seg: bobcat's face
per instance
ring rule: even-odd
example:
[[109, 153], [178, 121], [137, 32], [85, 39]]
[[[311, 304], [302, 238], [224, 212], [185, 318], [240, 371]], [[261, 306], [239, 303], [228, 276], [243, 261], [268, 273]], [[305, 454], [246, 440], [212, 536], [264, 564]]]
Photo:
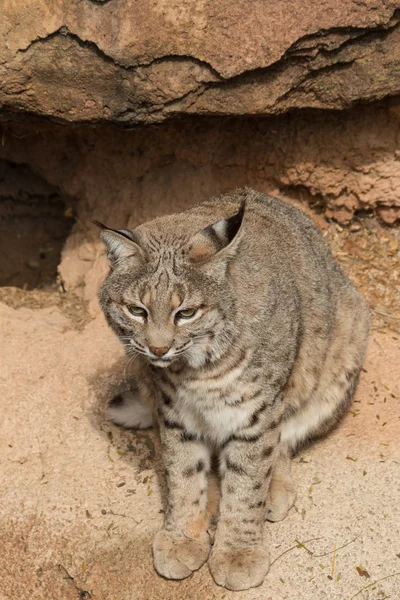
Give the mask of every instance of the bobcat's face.
[[145, 231], [138, 233], [125, 230], [115, 231], [104, 228], [102, 235], [111, 265], [111, 270], [100, 290], [101, 305], [109, 323], [120, 338], [129, 353], [136, 352], [145, 356], [156, 367], [166, 367], [177, 359], [184, 359], [193, 367], [199, 367], [218, 358], [229, 343], [235, 326], [235, 294], [229, 281], [228, 262], [234, 258], [239, 239], [238, 234], [242, 220], [244, 207], [239, 213], [207, 227], [190, 238], [181, 238], [175, 234], [168, 238], [160, 233], [156, 236]]
[[136, 352], [145, 356], [154, 365], [160, 367], [169, 366], [175, 359], [182, 358], [194, 366], [199, 366], [207, 361], [209, 354], [209, 347], [213, 345], [218, 334], [223, 333], [224, 311], [218, 300], [213, 283], [201, 277], [200, 289], [187, 278], [185, 283], [177, 281], [163, 265], [155, 272], [151, 272], [149, 264], [149, 273], [129, 284], [127, 278], [125, 287], [113, 285], [113, 274], [109, 277], [101, 292], [103, 309], [110, 324], [120, 338], [128, 353]]

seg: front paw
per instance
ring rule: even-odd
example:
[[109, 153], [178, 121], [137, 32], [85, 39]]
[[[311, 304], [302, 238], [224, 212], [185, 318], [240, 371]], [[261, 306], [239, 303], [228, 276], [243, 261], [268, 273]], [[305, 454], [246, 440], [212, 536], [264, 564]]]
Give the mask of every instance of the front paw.
[[206, 534], [199, 539], [187, 538], [180, 534], [170, 532], [162, 529], [155, 537], [153, 544], [153, 551], [154, 565], [157, 572], [161, 575], [169, 579], [183, 579], [189, 576], [194, 571], [198, 570], [207, 560], [210, 550], [210, 544], [208, 535]]
[[270, 563], [269, 555], [267, 551], [261, 547], [234, 549], [214, 549], [209, 562], [209, 567], [215, 582], [219, 585], [234, 591], [244, 590], [261, 585], [269, 569]]

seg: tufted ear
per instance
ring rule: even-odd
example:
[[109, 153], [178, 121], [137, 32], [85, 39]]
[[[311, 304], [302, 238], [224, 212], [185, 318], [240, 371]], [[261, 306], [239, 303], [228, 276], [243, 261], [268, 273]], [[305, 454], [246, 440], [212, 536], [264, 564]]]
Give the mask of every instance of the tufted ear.
[[194, 235], [189, 244], [189, 254], [190, 258], [193, 263], [202, 263], [208, 261], [214, 257], [224, 259], [232, 257], [236, 252], [241, 236], [241, 227], [245, 211], [245, 201], [243, 201], [239, 210], [236, 214], [230, 217], [222, 219], [215, 223], [208, 226]]
[[100, 236], [101, 241], [105, 244], [107, 251], [107, 257], [112, 267], [117, 266], [122, 260], [130, 258], [136, 258], [141, 261], [145, 259], [144, 253], [140, 246], [140, 242], [138, 234], [133, 231], [125, 229], [118, 230], [110, 229], [98, 221], [93, 220], [92, 222], [102, 229]]

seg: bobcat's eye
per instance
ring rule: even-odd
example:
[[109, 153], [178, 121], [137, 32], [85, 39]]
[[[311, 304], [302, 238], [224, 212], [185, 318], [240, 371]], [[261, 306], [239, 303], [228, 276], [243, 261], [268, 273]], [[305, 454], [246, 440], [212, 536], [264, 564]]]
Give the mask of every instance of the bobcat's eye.
[[178, 311], [175, 316], [176, 319], [189, 319], [195, 316], [196, 312], [197, 314], [197, 309], [191, 308], [187, 308], [189, 309], [183, 309]]
[[136, 316], [143, 317], [143, 318], [147, 317], [147, 312], [144, 308], [137, 306], [127, 306], [128, 311], [133, 315]]

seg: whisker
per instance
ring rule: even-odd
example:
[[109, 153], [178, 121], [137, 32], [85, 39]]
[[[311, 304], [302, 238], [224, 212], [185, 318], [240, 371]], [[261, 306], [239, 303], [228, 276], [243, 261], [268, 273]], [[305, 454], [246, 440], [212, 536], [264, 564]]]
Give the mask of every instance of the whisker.
[[138, 353], [146, 356], [147, 354], [146, 352], [141, 349], [137, 348], [138, 347], [133, 347], [134, 351], [138, 352]]
[[132, 346], [131, 344], [124, 342], [122, 342], [122, 344], [126, 351], [129, 352], [135, 351], [135, 350]]
[[126, 375], [127, 369], [130, 364], [136, 359], [138, 355], [137, 354], [130, 357], [125, 366], [123, 374], [123, 378], [125, 385], [129, 386], [129, 383], [127, 382]]
[[206, 340], [206, 339], [210, 340], [210, 336], [208, 335], [200, 335], [193, 338], [192, 339], [192, 340], [194, 343], [199, 341]]
[[186, 352], [187, 349], [188, 351], [188, 348], [185, 349], [185, 350], [178, 352], [174, 353], [173, 357], [180, 356]]
[[142, 349], [144, 349], [144, 346], [141, 344], [137, 342], [133, 342], [132, 337], [130, 336], [118, 336], [118, 339], [123, 343], [124, 343], [123, 340], [128, 340], [128, 343], [133, 346]]
[[186, 344], [183, 348], [178, 351], [177, 350], [174, 354], [174, 357], [185, 353], [189, 348], [193, 346], [193, 342], [189, 342], [191, 343]]

